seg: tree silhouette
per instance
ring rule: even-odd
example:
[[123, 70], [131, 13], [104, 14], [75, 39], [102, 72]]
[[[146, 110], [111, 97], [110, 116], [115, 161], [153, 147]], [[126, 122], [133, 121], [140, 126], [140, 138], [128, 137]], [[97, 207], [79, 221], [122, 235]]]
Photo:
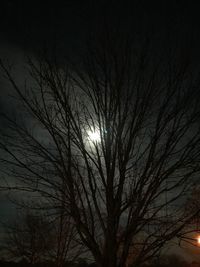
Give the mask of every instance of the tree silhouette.
[[50, 228], [48, 221], [44, 219], [44, 217], [27, 212], [20, 217], [19, 216], [18, 220], [11, 224], [6, 226], [6, 230], [7, 234], [5, 240], [5, 244], [4, 248], [12, 258], [16, 260], [23, 259], [27, 261], [31, 264], [34, 264], [43, 260], [47, 257], [48, 253], [52, 248], [52, 238]]
[[74, 262], [78, 260], [82, 254], [83, 255], [86, 251], [86, 250], [81, 243], [79, 238], [78, 238], [76, 229], [73, 221], [70, 217], [66, 215], [64, 210], [61, 210], [59, 214], [57, 211], [56, 216], [52, 222], [53, 242], [53, 248], [51, 252], [49, 253], [52, 259], [55, 263], [56, 267], [61, 267], [65, 266], [66, 262]]
[[105, 29], [94, 42], [90, 40], [83, 60], [79, 60], [76, 66], [68, 62], [60, 63], [45, 56], [36, 60], [29, 60], [28, 65], [30, 82], [25, 84], [25, 88], [21, 88], [13, 78], [11, 70], [1, 62], [2, 70], [16, 92], [31, 123], [31, 127], [17, 119], [3, 115], [9, 128], [6, 132], [2, 130], [0, 148], [7, 154], [2, 160], [6, 167], [7, 175], [13, 176], [18, 180], [18, 185], [5, 185], [9, 189], [18, 189], [37, 193], [39, 197], [49, 202], [52, 209], [62, 206], [66, 214], [72, 218], [81, 241], [90, 252], [99, 266], [109, 267], [131, 265], [138, 265], [157, 255], [164, 245], [178, 235], [195, 214], [185, 214], [183, 207], [185, 194], [189, 189], [191, 181], [199, 172], [200, 147], [199, 122], [200, 113], [198, 108], [199, 100], [196, 88], [196, 81], [189, 71], [187, 62], [184, 61], [182, 56], [163, 61], [153, 60], [151, 51], [146, 43], [133, 46], [133, 40], [116, 31], [111, 34], [110, 29]]
[[61, 267], [65, 266], [66, 262], [74, 262], [87, 251], [83, 247], [78, 238], [76, 229], [72, 219], [64, 213], [64, 210], [56, 210], [56, 214], [48, 214], [47, 211], [43, 213], [44, 206], [40, 203], [21, 203], [14, 203], [22, 206], [20, 214], [16, 217], [14, 222], [9, 224], [3, 224], [6, 232], [5, 235], [4, 244], [1, 249], [7, 254], [7, 259], [11, 257], [15, 260], [22, 258], [30, 263], [30, 264], [41, 263], [49, 259], [53, 265], [57, 267]]

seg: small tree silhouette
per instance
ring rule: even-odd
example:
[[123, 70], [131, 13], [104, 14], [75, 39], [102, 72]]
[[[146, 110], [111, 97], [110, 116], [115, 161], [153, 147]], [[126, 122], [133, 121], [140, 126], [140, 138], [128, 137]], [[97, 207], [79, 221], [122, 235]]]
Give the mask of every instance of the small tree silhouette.
[[43, 216], [34, 214], [35, 213], [27, 212], [19, 217], [17, 221], [16, 221], [11, 225], [7, 225], [6, 228], [7, 233], [5, 242], [6, 244], [5, 248], [11, 256], [17, 259], [23, 258], [23, 259], [28, 261], [30, 264], [34, 264], [43, 260], [48, 256], [48, 252], [52, 249], [52, 241], [51, 230], [48, 222]]

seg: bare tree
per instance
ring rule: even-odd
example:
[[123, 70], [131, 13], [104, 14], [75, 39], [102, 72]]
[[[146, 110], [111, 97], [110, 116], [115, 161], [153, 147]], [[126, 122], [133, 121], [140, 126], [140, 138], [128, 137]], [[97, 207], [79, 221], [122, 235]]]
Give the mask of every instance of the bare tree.
[[183, 247], [189, 245], [195, 246], [199, 248], [200, 242], [200, 232], [199, 228], [200, 224], [200, 200], [199, 202], [200, 189], [198, 183], [197, 183], [188, 196], [185, 206], [185, 212], [186, 216], [194, 215], [191, 220], [187, 223], [180, 233], [179, 236], [180, 236], [179, 245]]
[[64, 210], [61, 210], [59, 215], [58, 211], [56, 214], [56, 218], [52, 221], [53, 235], [53, 249], [49, 252], [50, 257], [55, 263], [57, 267], [63, 267], [64, 265], [67, 261], [74, 262], [82, 256], [86, 251], [77, 234], [77, 233], [73, 220], [67, 215], [66, 215]]
[[53, 239], [51, 233], [49, 223], [41, 216], [37, 215], [37, 216], [29, 212], [20, 217], [11, 225], [6, 225], [6, 231], [7, 233], [5, 239], [5, 244], [4, 248], [12, 258], [13, 257], [16, 259], [25, 258], [30, 264], [34, 264], [45, 259], [52, 248], [53, 244], [52, 243]]
[[17, 188], [34, 192], [51, 203], [51, 208], [55, 209], [62, 204], [65, 212], [72, 218], [80, 239], [91, 253], [99, 266], [109, 267], [130, 265], [137, 266], [158, 254], [164, 245], [178, 235], [195, 214], [186, 215], [183, 208], [186, 194], [199, 171], [200, 147], [198, 98], [196, 82], [180, 55], [181, 62], [177, 59], [154, 63], [146, 44], [142, 46], [132, 46], [132, 41], [117, 34], [111, 37], [106, 30], [94, 45], [90, 43], [84, 60], [79, 62], [79, 66], [73, 68], [69, 63], [59, 64], [46, 58], [37, 60], [29, 60], [30, 83], [22, 89], [13, 78], [10, 70], [1, 62], [4, 73], [17, 93], [27, 113], [32, 119], [31, 127], [5, 115], [8, 127], [7, 132], [3, 131], [1, 135], [1, 149], [8, 154], [2, 160], [7, 167], [6, 174], [15, 177], [19, 183], [15, 186], [7, 185], [10, 189]]
[[54, 213], [48, 212], [47, 208], [44, 214], [44, 203], [30, 203], [26, 200], [27, 202], [14, 200], [13, 200], [16, 206], [20, 206], [20, 213], [16, 217], [14, 223], [3, 223], [6, 232], [4, 241], [5, 245], [1, 249], [7, 253], [9, 257], [11, 256], [15, 258], [15, 259], [24, 258], [32, 264], [41, 261], [49, 259], [54, 263], [56, 267], [63, 267], [66, 262], [74, 262], [84, 254], [86, 250], [78, 237], [76, 229], [73, 220], [67, 215], [62, 207], [54, 208]]

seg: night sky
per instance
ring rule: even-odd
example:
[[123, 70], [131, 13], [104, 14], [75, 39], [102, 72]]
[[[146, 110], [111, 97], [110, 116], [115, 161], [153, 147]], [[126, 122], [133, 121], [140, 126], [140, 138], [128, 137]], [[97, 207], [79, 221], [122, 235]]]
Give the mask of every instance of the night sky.
[[77, 54], [83, 45], [83, 39], [88, 32], [97, 30], [103, 16], [107, 12], [111, 24], [118, 22], [128, 31], [141, 34], [149, 34], [158, 43], [165, 41], [161, 44], [185, 46], [192, 51], [197, 52], [200, 40], [199, 31], [199, 7], [188, 3], [184, 4], [179, 1], [160, 1], [160, 3], [145, 1], [133, 1], [132, 5], [124, 3], [120, 5], [120, 1], [68, 1], [70, 0], [59, 3], [37, 4], [37, 1], [2, 1], [0, 19], [1, 41], [1, 46], [13, 46], [28, 52], [36, 50], [42, 46], [58, 43], [62, 48], [61, 52]]
[[[84, 52], [84, 45], [87, 35], [92, 31], [97, 34], [102, 22], [102, 18], [106, 12], [109, 16], [109, 22], [111, 26], [118, 22], [121, 26], [123, 31], [127, 31], [142, 36], [148, 35], [152, 42], [154, 52], [159, 54], [170, 47], [179, 53], [181, 51], [182, 55], [190, 58], [193, 71], [200, 72], [200, 7], [189, 1], [185, 4], [180, 1], [133, 1], [132, 5], [125, 3], [115, 3], [119, 1], [94, 1], [68, 0], [61, 2], [55, 1], [51, 4], [45, 1], [39, 4], [35, 1], [13, 1], [1, 1], [0, 12], [0, 57], [17, 65], [15, 75], [19, 81], [23, 81], [23, 66], [26, 56], [36, 55], [40, 49], [47, 48], [53, 49], [57, 48], [59, 58], [62, 60], [66, 57], [71, 57], [72, 60], [79, 60], [79, 56]], [[9, 98], [11, 91], [7, 83], [0, 76], [0, 112], [17, 113], [18, 109]], [[0, 196], [0, 219], [4, 221], [9, 218], [12, 218], [15, 213], [15, 209], [3, 193]], [[196, 258], [200, 252], [196, 251], [188, 252], [180, 252]], [[6, 126], [0, 119], [0, 126], [6, 130]]]

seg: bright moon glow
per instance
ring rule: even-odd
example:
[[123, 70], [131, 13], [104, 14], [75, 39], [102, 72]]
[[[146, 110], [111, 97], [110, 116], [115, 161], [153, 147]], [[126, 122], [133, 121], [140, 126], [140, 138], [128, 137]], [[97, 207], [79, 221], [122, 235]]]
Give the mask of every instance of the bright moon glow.
[[198, 245], [200, 245], [200, 235], [199, 237], [198, 235], [197, 240]]
[[95, 142], [99, 142], [100, 140], [100, 133], [97, 131], [88, 131], [89, 140]]

